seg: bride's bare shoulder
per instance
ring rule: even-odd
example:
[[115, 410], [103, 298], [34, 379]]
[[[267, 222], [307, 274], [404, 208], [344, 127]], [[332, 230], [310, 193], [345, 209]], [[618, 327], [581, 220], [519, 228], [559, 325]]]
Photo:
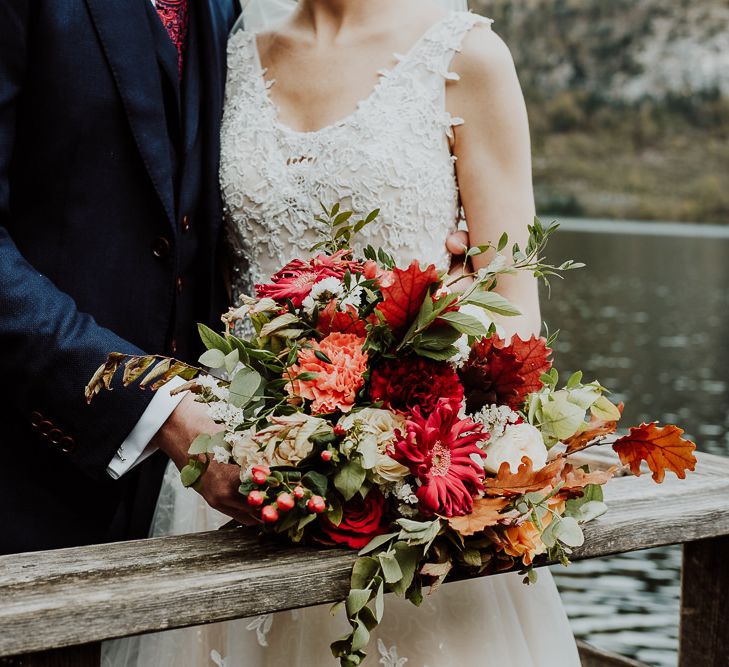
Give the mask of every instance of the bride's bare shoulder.
[[479, 23], [465, 35], [460, 51], [453, 60], [452, 69], [457, 72], [463, 81], [469, 81], [474, 80], [483, 82], [492, 77], [500, 77], [505, 74], [509, 75], [515, 70], [514, 62], [509, 48], [503, 39], [486, 23]]
[[486, 109], [494, 109], [495, 102], [503, 109], [517, 109], [521, 103], [522, 95], [512, 54], [503, 39], [485, 23], [475, 26], [464, 38], [461, 51], [452, 60], [451, 70], [459, 75], [459, 80], [448, 87], [449, 105], [456, 114], [465, 118], [481, 117]]

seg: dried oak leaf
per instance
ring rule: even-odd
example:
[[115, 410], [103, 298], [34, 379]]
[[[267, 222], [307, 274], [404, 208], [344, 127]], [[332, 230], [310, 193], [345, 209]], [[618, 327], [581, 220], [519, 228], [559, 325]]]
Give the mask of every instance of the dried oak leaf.
[[482, 531], [484, 528], [495, 525], [504, 518], [501, 512], [509, 503], [508, 499], [500, 497], [494, 498], [478, 498], [474, 500], [472, 513], [466, 515], [448, 518], [448, 522], [451, 527], [463, 536], [470, 536]]
[[503, 496], [510, 497], [543, 490], [555, 486], [560, 481], [562, 471], [566, 464], [566, 460], [560, 456], [539, 470], [535, 471], [531, 460], [527, 457], [522, 457], [522, 462], [517, 471], [512, 473], [507, 462], [502, 463], [495, 478], [486, 478], [483, 484], [486, 495], [491, 496]]
[[697, 460], [693, 453], [696, 447], [693, 442], [682, 437], [684, 430], [674, 425], [659, 426], [654, 422], [631, 428], [629, 434], [620, 438], [613, 444], [613, 448], [618, 454], [623, 465], [629, 465], [632, 473], [637, 476], [641, 475], [640, 467], [641, 461], [646, 461], [654, 479], [658, 484], [664, 480], [666, 470], [672, 471], [681, 479], [685, 478], [687, 470], [694, 471]]
[[392, 283], [382, 288], [383, 300], [376, 308], [381, 312], [389, 326], [396, 332], [409, 326], [417, 315], [431, 286], [439, 281], [439, 277], [434, 265], [430, 265], [424, 270], [420, 268], [418, 263], [415, 259], [406, 270], [394, 268], [392, 272]]
[[[617, 428], [617, 420], [603, 420], [592, 415], [586, 429], [580, 433], [578, 433], [563, 442], [567, 447], [566, 453], [570, 454], [586, 448], [588, 444], [597, 438], [614, 433]], [[625, 404], [621, 402], [616, 406], [622, 415]]]
[[568, 463], [562, 471], [561, 475], [563, 483], [561, 491], [573, 495], [577, 492], [581, 492], [586, 486], [591, 484], [602, 485], [606, 484], [614, 475], [617, 469], [617, 465], [605, 470], [592, 470], [588, 472], [580, 468]]

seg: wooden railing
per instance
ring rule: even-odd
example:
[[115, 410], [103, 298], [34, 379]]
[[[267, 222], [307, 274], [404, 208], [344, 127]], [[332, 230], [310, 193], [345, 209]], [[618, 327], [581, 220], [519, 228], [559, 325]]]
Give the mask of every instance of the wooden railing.
[[[0, 666], [85, 667], [98, 664], [98, 647], [101, 640], [239, 618], [340, 600], [346, 593], [354, 554], [348, 551], [293, 548], [260, 541], [244, 528], [216, 532], [0, 557]], [[648, 476], [614, 479], [605, 490], [610, 512], [585, 527], [586, 544], [574, 553], [575, 561], [672, 544], [684, 544], [679, 667], [727, 667], [729, 660], [729, 460], [702, 453], [696, 472], [683, 481], [670, 477], [661, 485], [655, 485]], [[588, 667], [638, 664], [583, 647], [583, 662]]]

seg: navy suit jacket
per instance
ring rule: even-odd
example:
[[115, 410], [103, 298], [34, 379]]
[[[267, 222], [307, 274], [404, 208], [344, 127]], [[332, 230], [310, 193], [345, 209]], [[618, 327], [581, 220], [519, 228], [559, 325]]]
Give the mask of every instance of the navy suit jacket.
[[218, 185], [219, 129], [223, 98], [226, 38], [237, 14], [235, 0], [189, 0], [193, 12], [183, 87], [177, 77], [175, 50], [147, 0], [0, 0], [0, 450], [4, 463], [0, 477], [0, 553], [58, 547], [143, 536], [149, 524], [163, 461], [152, 461], [115, 482], [107, 476], [106, 467], [147, 406], [150, 395], [135, 389], [104, 392], [89, 407], [84, 402], [83, 388], [110, 351], [194, 354], [194, 322], [210, 320], [220, 305], [215, 277], [215, 257], [222, 216]]

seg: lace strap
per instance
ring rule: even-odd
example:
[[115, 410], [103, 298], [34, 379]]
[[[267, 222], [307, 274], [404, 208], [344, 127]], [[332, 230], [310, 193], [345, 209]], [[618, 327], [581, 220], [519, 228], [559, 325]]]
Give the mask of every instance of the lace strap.
[[423, 37], [417, 46], [406, 56], [399, 56], [401, 62], [415, 65], [425, 66], [428, 70], [441, 76], [447, 80], [459, 80], [458, 74], [448, 70], [456, 53], [460, 52], [464, 38], [471, 29], [478, 25], [484, 25], [489, 26], [493, 23], [492, 19], [486, 18], [470, 12], [458, 11], [451, 13], [444, 19], [432, 27]]

